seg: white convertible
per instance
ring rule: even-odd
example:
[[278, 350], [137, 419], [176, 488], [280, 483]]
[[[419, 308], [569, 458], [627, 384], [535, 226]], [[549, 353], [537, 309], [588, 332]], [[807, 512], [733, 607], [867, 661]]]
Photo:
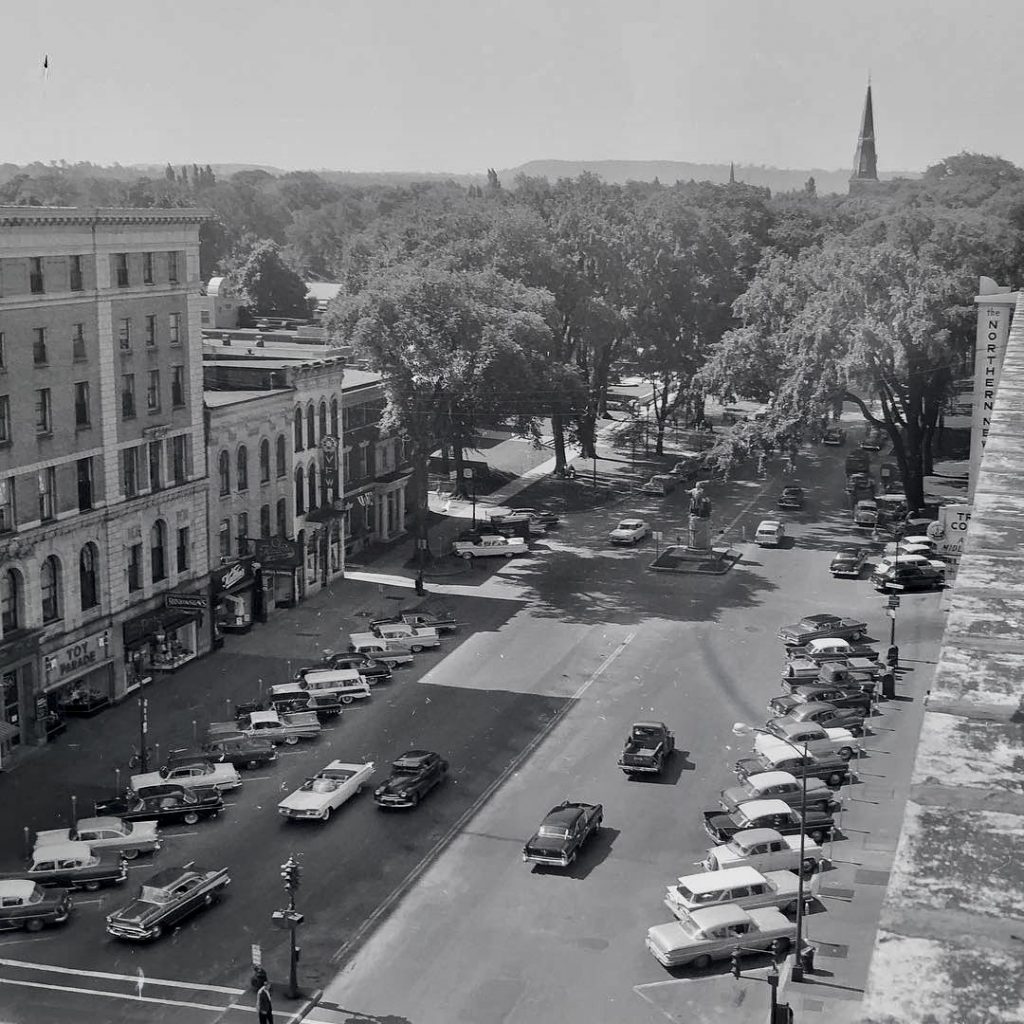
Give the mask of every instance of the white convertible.
[[290, 820], [311, 820], [328, 821], [332, 812], [361, 790], [373, 774], [374, 763], [348, 763], [336, 760], [332, 762], [278, 805], [279, 814]]

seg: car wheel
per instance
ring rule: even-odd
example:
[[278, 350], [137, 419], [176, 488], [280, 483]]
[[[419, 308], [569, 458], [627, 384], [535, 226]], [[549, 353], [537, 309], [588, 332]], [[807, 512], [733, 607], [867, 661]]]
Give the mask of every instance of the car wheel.
[[851, 760], [854, 752], [851, 747], [843, 747], [838, 751], [838, 755], [842, 760], [847, 761]]
[[461, 555], [462, 559], [466, 561], [471, 561], [473, 557], [472, 553], [466, 552]]
[[26, 931], [35, 932], [41, 931], [45, 923], [42, 919], [36, 918], [28, 920], [25, 924]]
[[340, 700], [341, 703], [346, 705], [352, 703], [353, 699], [352, 695], [346, 694], [341, 697]]
[[692, 963], [693, 967], [699, 970], [704, 970], [710, 967], [712, 963], [712, 958], [708, 955], [705, 954], [698, 957]]
[[510, 551], [504, 553], [502, 557], [509, 558], [513, 557], [514, 553], [514, 552]]
[[326, 807], [322, 819], [322, 821], [325, 823], [329, 821], [331, 816], [332, 810], [330, 807]]
[[184, 824], [193, 825], [199, 822], [199, 814], [194, 811], [189, 811], [183, 815]]
[[294, 735], [290, 735], [285, 737], [284, 741], [287, 746], [296, 745], [298, 742], [298, 737]]
[[412, 645], [410, 648], [411, 653], [416, 654], [420, 653], [424, 649], [419, 645]]
[[136, 848], [131, 848], [121, 851], [121, 856], [128, 860], [132, 860], [138, 857], [140, 851]]
[[84, 883], [84, 890], [92, 892], [97, 891], [100, 887], [100, 882], [95, 880], [91, 880]]
[[837, 787], [841, 786], [845, 777], [844, 773], [834, 772], [828, 776], [827, 784], [832, 787]]

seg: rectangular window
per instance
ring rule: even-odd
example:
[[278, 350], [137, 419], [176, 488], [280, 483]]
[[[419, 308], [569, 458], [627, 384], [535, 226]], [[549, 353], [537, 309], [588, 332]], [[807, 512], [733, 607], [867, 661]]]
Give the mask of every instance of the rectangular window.
[[73, 360], [78, 361], [84, 361], [87, 357], [84, 334], [84, 323], [74, 323], [72, 327], [71, 335]]
[[0, 370], [4, 370], [6, 366], [5, 338], [4, 333], [0, 330]]
[[38, 472], [39, 504], [39, 516], [41, 521], [46, 521], [54, 519], [56, 514], [56, 470], [52, 466]]
[[34, 257], [29, 259], [30, 292], [34, 294], [40, 294], [44, 293], [44, 280], [42, 258]]
[[248, 513], [239, 513], [237, 517], [236, 533], [237, 555], [242, 556], [247, 555], [249, 546], [248, 535]]
[[93, 509], [93, 461], [91, 457], [77, 460], [77, 471], [78, 503], [79, 511], [84, 512]]
[[230, 521], [227, 519], [223, 519], [220, 524], [219, 531], [219, 552], [222, 559], [230, 558], [231, 554], [230, 533]]
[[154, 441], [149, 443], [148, 452], [150, 489], [154, 492], [161, 490], [163, 486], [162, 460], [163, 456], [163, 441]]
[[173, 476], [175, 485], [183, 485], [187, 479], [187, 435], [177, 435], [172, 440], [172, 460]]
[[120, 318], [118, 326], [118, 334], [119, 346], [122, 351], [131, 350], [131, 318]]
[[159, 370], [154, 369], [149, 371], [149, 380], [147, 390], [147, 405], [148, 411], [153, 412], [159, 411], [160, 407], [160, 375]]
[[0, 395], [0, 444], [7, 444], [11, 442], [10, 402], [8, 395]]
[[176, 312], [169, 314], [169, 340], [171, 345], [176, 345], [181, 343], [180, 329], [181, 327], [181, 314]]
[[128, 261], [128, 257], [126, 253], [115, 254], [115, 263], [116, 283], [118, 287], [128, 287], [129, 283]]
[[52, 434], [52, 409], [50, 389], [40, 389], [36, 391], [35, 413], [36, 430], [37, 434]]
[[181, 573], [187, 571], [189, 567], [190, 551], [190, 534], [189, 527], [180, 527], [177, 532], [177, 572]]
[[42, 327], [33, 328], [33, 361], [35, 365], [45, 365], [47, 362], [46, 333], [46, 328]]
[[128, 588], [129, 592], [136, 592], [142, 588], [142, 544], [138, 543], [130, 546], [128, 550], [127, 565]]
[[269, 504], [265, 504], [261, 506], [260, 515], [260, 537], [267, 540], [271, 534], [271, 508]]
[[153, 254], [148, 252], [143, 254], [143, 280], [145, 284], [153, 284]]
[[185, 390], [184, 365], [176, 365], [172, 367], [172, 406], [175, 408], [181, 408], [185, 406]]
[[13, 477], [6, 479], [0, 479], [0, 533], [12, 532], [15, 528], [14, 483]]
[[75, 291], [83, 290], [82, 259], [81, 255], [71, 255], [69, 258], [69, 264], [70, 290]]
[[200, 311], [201, 323], [203, 325], [209, 325], [211, 321], [210, 313], [208, 309], [203, 309]]
[[89, 381], [74, 383], [75, 427], [90, 427], [90, 406]]
[[121, 391], [122, 419], [134, 418], [136, 414], [135, 399], [135, 374], [123, 374], [121, 380]]
[[145, 343], [147, 347], [152, 347], [156, 345], [156, 315], [147, 315], [145, 318]]
[[179, 271], [178, 252], [168, 252], [168, 281], [172, 284], [177, 284], [179, 279]]
[[122, 450], [123, 491], [126, 498], [135, 498], [138, 493], [138, 466], [137, 449], [133, 447]]

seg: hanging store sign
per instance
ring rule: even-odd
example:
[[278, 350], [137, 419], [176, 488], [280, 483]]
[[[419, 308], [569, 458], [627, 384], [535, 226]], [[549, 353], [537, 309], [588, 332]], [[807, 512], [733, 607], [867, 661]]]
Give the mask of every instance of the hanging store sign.
[[67, 645], [50, 654], [44, 656], [45, 683], [48, 688], [59, 684], [92, 670], [110, 659], [110, 635], [108, 629]]

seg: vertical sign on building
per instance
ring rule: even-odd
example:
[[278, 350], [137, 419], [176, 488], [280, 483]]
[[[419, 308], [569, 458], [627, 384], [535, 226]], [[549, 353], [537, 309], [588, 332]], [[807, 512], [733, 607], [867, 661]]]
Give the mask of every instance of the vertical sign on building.
[[999, 288], [990, 279], [981, 278], [982, 294], [974, 298], [978, 308], [974, 379], [974, 390], [969, 471], [969, 489], [968, 504], [972, 503], [983, 451], [991, 423], [1000, 370], [1005, 352], [1012, 314], [1018, 296], [1008, 291], [984, 294], [988, 288]]

